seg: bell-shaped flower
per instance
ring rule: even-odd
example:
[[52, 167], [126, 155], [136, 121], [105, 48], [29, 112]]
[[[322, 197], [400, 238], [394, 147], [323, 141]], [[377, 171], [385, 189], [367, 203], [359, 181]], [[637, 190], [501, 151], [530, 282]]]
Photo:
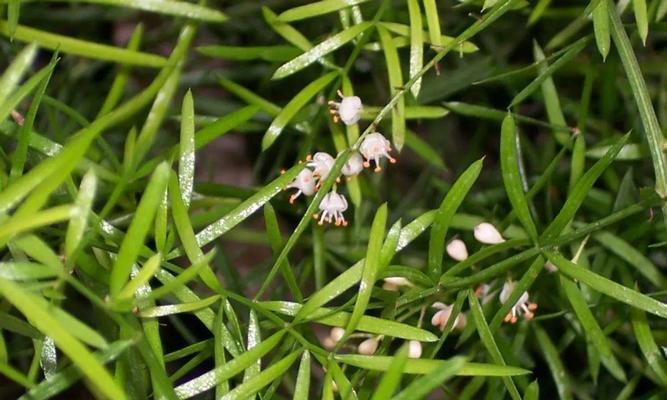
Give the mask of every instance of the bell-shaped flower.
[[290, 189], [292, 188], [297, 189], [297, 192], [291, 195], [289, 201], [292, 205], [298, 197], [302, 194], [309, 196], [314, 195], [316, 188], [316, 181], [312, 171], [306, 168], [304, 168], [291, 183], [286, 186], [286, 189]]
[[359, 152], [354, 151], [348, 160], [344, 165], [342, 169], [342, 173], [349, 178], [358, 175], [363, 169], [363, 159]]
[[308, 156], [307, 161], [307, 166], [313, 169], [312, 172], [315, 177], [325, 181], [335, 162], [335, 159], [329, 154], [325, 152], [316, 152], [312, 157]]
[[347, 210], [348, 206], [348, 203], [345, 197], [334, 190], [325, 195], [320, 203], [319, 208], [321, 212], [321, 217], [316, 214], [314, 215], [315, 219], [319, 218], [318, 224], [321, 225], [325, 222], [329, 223], [334, 222], [336, 226], [347, 226], [347, 222], [344, 217], [343, 212]]
[[374, 161], [375, 165], [375, 172], [381, 171], [380, 163], [380, 159], [384, 157], [388, 159], [391, 163], [395, 163], [397, 161], [389, 155], [391, 148], [391, 143], [382, 134], [375, 132], [367, 135], [363, 140], [359, 148], [359, 150], [365, 159], [363, 166], [367, 168], [370, 167], [370, 160]]
[[[440, 302], [436, 302], [431, 306], [439, 310], [433, 316], [431, 320], [431, 324], [438, 327], [440, 330], [444, 330], [451, 315], [452, 311], [452, 305], [448, 305]], [[466, 319], [463, 314], [459, 313], [459, 314], [454, 322], [454, 327], [459, 329], [463, 329], [466, 324]]]
[[342, 120], [345, 125], [351, 125], [357, 123], [361, 117], [363, 106], [360, 98], [356, 96], [344, 96], [342, 92], [339, 89], [338, 94], [341, 98], [341, 102], [330, 101], [328, 102], [330, 109], [330, 113], [335, 123], [338, 119]]

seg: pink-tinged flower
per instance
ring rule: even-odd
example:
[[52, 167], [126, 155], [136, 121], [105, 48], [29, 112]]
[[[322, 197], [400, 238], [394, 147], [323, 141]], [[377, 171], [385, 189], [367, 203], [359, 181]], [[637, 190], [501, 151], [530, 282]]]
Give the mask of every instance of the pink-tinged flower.
[[345, 164], [342, 169], [342, 173], [349, 178], [358, 175], [363, 169], [363, 159], [359, 152], [354, 151], [348, 160]]
[[337, 123], [339, 118], [346, 125], [351, 125], [357, 123], [360, 119], [363, 108], [363, 106], [360, 98], [356, 96], [344, 96], [342, 92], [339, 89], [338, 94], [341, 98], [341, 102], [330, 101], [328, 102], [333, 120]]
[[315, 219], [319, 218], [318, 224], [321, 225], [325, 222], [330, 223], [334, 221], [336, 226], [347, 226], [347, 222], [344, 217], [343, 212], [347, 210], [348, 206], [347, 200], [343, 195], [339, 194], [335, 190], [326, 194], [322, 200], [319, 206], [321, 213], [321, 217], [316, 214], [314, 215]]
[[380, 159], [384, 157], [388, 159], [391, 163], [395, 163], [397, 161], [389, 155], [391, 148], [391, 143], [382, 134], [375, 132], [367, 135], [361, 143], [359, 150], [365, 159], [363, 166], [367, 168], [370, 167], [370, 160], [374, 161], [375, 165], [375, 172], [381, 171], [380, 163]]
[[293, 204], [298, 197], [302, 194], [309, 196], [313, 195], [316, 189], [315, 186], [316, 181], [311, 170], [304, 168], [291, 183], [286, 186], [286, 190], [292, 188], [297, 189], [297, 192], [290, 196], [289, 203]]

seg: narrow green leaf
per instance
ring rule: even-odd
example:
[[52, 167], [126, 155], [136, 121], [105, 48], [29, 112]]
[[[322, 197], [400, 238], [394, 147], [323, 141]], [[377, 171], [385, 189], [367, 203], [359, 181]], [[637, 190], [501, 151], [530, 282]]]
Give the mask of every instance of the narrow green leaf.
[[270, 351], [279, 344], [286, 331], [279, 331], [262, 342], [262, 343], [248, 351], [241, 354], [229, 362], [176, 387], [175, 391], [179, 399], [185, 399], [193, 397], [210, 389], [220, 382], [231, 378], [252, 364], [258, 359]]
[[15, 281], [29, 281], [57, 277], [61, 271], [52, 268], [45, 265], [34, 263], [17, 261], [15, 262], [0, 262], [0, 278]]
[[308, 400], [309, 398], [310, 385], [311, 373], [311, 360], [310, 353], [307, 349], [303, 353], [301, 358], [294, 391], [293, 400]]
[[117, 295], [128, 280], [130, 271], [137, 258], [141, 249], [140, 244], [143, 244], [167, 185], [170, 169], [168, 163], [162, 163], [155, 171], [150, 180], [135, 213], [134, 217], [120, 247], [117, 258], [111, 270], [110, 283], [110, 292], [112, 296]]
[[139, 271], [139, 273], [131, 280], [125, 286], [114, 299], [119, 301], [132, 299], [137, 291], [144, 285], [148, 284], [160, 267], [161, 259], [161, 255], [158, 253], [147, 260]]
[[[264, 206], [264, 216], [267, 234], [272, 250], [276, 255], [280, 253], [284, 245], [282, 235], [280, 231], [279, 223], [274, 209], [268, 201]], [[303, 302], [303, 296], [291, 266], [288, 260], [285, 260], [280, 266], [281, 272], [291, 294], [297, 302]]]
[[68, 258], [72, 256], [79, 245], [87, 226], [90, 213], [97, 186], [97, 177], [92, 169], [84, 175], [81, 181], [78, 195], [75, 202], [77, 208], [77, 212], [70, 220], [67, 230], [65, 240], [65, 256]]
[[458, 374], [464, 366], [466, 362], [466, 357], [458, 356], [448, 360], [439, 368], [411, 382], [408, 386], [391, 399], [396, 400], [407, 400], [426, 397], [435, 389], [446, 380]]
[[594, 290], [607, 295], [629, 305], [643, 310], [663, 318], [667, 318], [667, 304], [663, 303], [634, 290], [628, 288], [575, 264], [558, 254], [550, 252], [545, 252], [550, 261], [558, 268], [558, 270], [574, 280], [580, 281]]
[[[547, 74], [550, 67], [546, 62], [544, 53], [538, 43], [534, 41], [533, 46], [533, 50], [535, 61], [539, 63], [538, 68], [539, 74], [536, 79], [542, 80], [541, 87], [542, 95], [550, 124], [558, 126], [568, 126], [561, 106], [558, 92], [551, 74]], [[558, 129], [553, 131], [554, 136], [560, 145], [569, 147], [570, 129]], [[581, 45], [578, 41], [571, 45], [571, 48], [578, 44]], [[565, 57], [565, 53], [561, 58], [561, 60]]]
[[[440, 44], [433, 42], [432, 38], [428, 32], [423, 32], [421, 37], [425, 38], [427, 43], [436, 46], [440, 46], [436, 50], [441, 51], [442, 48], [456, 44], [457, 50], [463, 53], [472, 53], [479, 50], [477, 46], [470, 42], [464, 40], [459, 43], [454, 43], [457, 39], [450, 36], [441, 35], [439, 40]], [[406, 38], [410, 36], [410, 26], [392, 22], [380, 22], [379, 24], [391, 32]], [[393, 40], [398, 48], [399, 43], [396, 43], [396, 40]], [[407, 45], [407, 42], [402, 44], [403, 46]], [[374, 50], [380, 50], [379, 46]], [[394, 38], [398, 40], [403, 38]]]
[[593, 238], [614, 254], [625, 261], [634, 268], [654, 285], [658, 288], [665, 287], [665, 280], [662, 274], [649, 258], [643, 254], [635, 247], [619, 237], [607, 231], [603, 231], [595, 234]]
[[406, 128], [406, 146], [414, 152], [427, 163], [439, 169], [446, 169], [445, 164], [437, 150], [429, 143], [422, 139], [412, 131]]
[[596, 162], [578, 181], [558, 214], [547, 228], [543, 232], [540, 239], [543, 244], [556, 238], [574, 217], [577, 211], [589, 193], [590, 190], [597, 179], [611, 164], [620, 150], [627, 140], [629, 135], [625, 135], [622, 139], [615, 144], [605, 155], [605, 156]]
[[371, 22], [363, 22], [336, 34], [320, 43], [297, 57], [279, 67], [271, 78], [274, 79], [281, 79], [294, 73], [310, 65], [319, 59], [341, 47], [355, 38], [373, 25]]
[[602, 362], [612, 375], [624, 383], [627, 379], [623, 369], [613, 354], [606, 337], [590, 309], [583, 294], [575, 283], [565, 277], [561, 276], [560, 282], [570, 303], [588, 338], [599, 353]]
[[395, 391], [400, 385], [404, 367], [408, 358], [408, 345], [404, 344], [397, 352], [393, 358], [393, 361], [386, 372], [384, 374], [373, 394], [372, 400], [382, 400], [391, 398]]
[[[165, 283], [163, 281], [163, 286], [153, 289], [145, 298], [145, 300], [155, 300], [177, 291], [190, 281], [198, 276], [202, 269], [209, 264], [215, 254], [214, 249], [211, 252], [207, 253], [195, 263], [194, 263], [177, 276], [172, 278]], [[164, 271], [157, 270], [156, 275], [159, 279], [165, 279]]]
[[[483, 312], [482, 308], [476, 296], [469, 289], [468, 294], [468, 298], [474, 323], [480, 338], [491, 358], [495, 363], [500, 365], [505, 366], [506, 364], [486, 321]], [[511, 397], [515, 400], [521, 400], [521, 397], [512, 379], [506, 376], [503, 381]]]
[[[386, 319], [365, 315], [359, 319], [356, 330], [366, 332], [400, 338], [408, 340], [416, 340], [426, 342], [432, 342], [437, 340], [437, 337], [429, 331], [406, 324]], [[350, 313], [326, 308], [316, 308], [304, 319], [310, 321], [316, 321], [319, 323], [330, 326], [346, 327], [350, 319]], [[261, 303], [266, 309], [290, 316], [298, 316], [303, 308], [299, 303], [295, 303], [283, 301], [270, 301]]]
[[144, 318], [155, 318], [170, 315], [181, 313], [191, 312], [206, 308], [208, 307], [220, 299], [221, 296], [215, 295], [201, 300], [184, 303], [161, 306], [146, 308], [140, 311], [139, 315]]
[[[213, 329], [214, 339], [214, 356], [215, 368], [220, 367], [226, 363], [225, 346], [227, 341], [231, 340], [231, 338], [227, 337], [228, 333], [229, 333], [225, 326], [224, 315], [224, 307], [219, 306], [214, 323]], [[220, 381], [215, 388], [215, 395], [217, 399], [229, 391], [229, 385], [227, 381]]]
[[229, 46], [211, 45], [209, 46], [201, 46], [197, 48], [198, 52], [207, 56], [229, 60], [247, 61], [260, 59], [265, 61], [274, 62], [285, 62], [298, 56], [302, 52], [292, 46]]
[[215, 9], [185, 2], [178, 2], [166, 0], [26, 0], [29, 1], [64, 1], [74, 3], [84, 3], [97, 4], [148, 11], [160, 14], [187, 18], [195, 20], [220, 23], [228, 19], [223, 13]]
[[[31, 93], [51, 74], [53, 69], [55, 66], [55, 62], [44, 67], [31, 77], [12, 94], [8, 96], [4, 103], [0, 103], [0, 121], [4, 121], [10, 114], [20, 103], [25, 98]], [[2, 24], [1, 20], [0, 24]]]
[[288, 42], [292, 44], [303, 51], [307, 51], [313, 47], [310, 41], [302, 34], [286, 22], [280, 20], [276, 14], [271, 11], [267, 6], [263, 6], [262, 11], [264, 18], [271, 28]]
[[423, 0], [424, 6], [425, 15], [426, 15], [429, 33], [430, 43], [435, 46], [442, 46], [441, 39], [441, 33], [439, 17], [436, 2], [435, 0]]
[[[422, 35], [422, 17], [419, 5], [418, 0], [407, 0], [410, 20], [410, 44], [409, 74], [410, 78], [414, 77], [423, 67], [423, 49], [424, 43]], [[421, 78], [418, 78], [411, 87], [411, 91], [415, 98], [418, 97], [421, 87]]]
[[[391, 96], [394, 97], [405, 90], [403, 87], [403, 79], [400, 61], [397, 50], [392, 41], [390, 33], [383, 26], [378, 26], [377, 29], [384, 52], [385, 59], [389, 80], [389, 87]], [[391, 109], [392, 129], [392, 141], [398, 152], [402, 149], [405, 139], [405, 104], [404, 97], [400, 96]]]
[[241, 384], [225, 395], [219, 400], [230, 400], [246, 398], [256, 393], [265, 386], [283, 375], [291, 366], [301, 353], [301, 351], [297, 350], [278, 361], [250, 380]]
[[[249, 315], [247, 334], [247, 351], [255, 347], [261, 343], [261, 335], [259, 323], [259, 320], [254, 310], [251, 309]], [[260, 374], [261, 368], [261, 358], [260, 358], [245, 369], [242, 383], [247, 383], [255, 377]]]
[[250, 104], [258, 107], [263, 111], [274, 117], [280, 113], [281, 108], [256, 94], [244, 87], [230, 80], [220, 78], [218, 81], [223, 88]]
[[537, 338], [540, 347], [543, 353], [549, 367], [557, 389], [560, 399], [565, 400], [569, 400], [573, 399], [571, 391], [573, 389], [571, 385], [569, 377], [560, 358], [559, 352], [545, 331], [535, 322], [533, 324], [533, 329]]
[[4, 103], [8, 96], [14, 91], [24, 75], [30, 68], [37, 54], [38, 47], [36, 43], [31, 43], [22, 49], [16, 56], [11, 64], [5, 70], [0, 78], [0, 104]]
[[384, 267], [381, 263], [380, 251], [386, 230], [388, 208], [385, 202], [378, 209], [372, 222], [367, 251], [361, 278], [359, 290], [357, 294], [357, 299], [347, 325], [344, 331], [352, 333], [356, 330], [360, 320], [366, 311], [379, 270]]
[[[57, 373], [42, 381], [18, 399], [21, 400], [45, 400], [54, 397], [74, 384], [81, 378], [82, 372], [74, 365], [70, 365], [57, 372]], [[110, 344], [108, 348], [94, 354], [95, 358], [101, 363], [107, 363], [116, 359], [134, 343], [132, 341], [122, 340]]]
[[647, 5], [645, 0], [632, 0], [634, 13], [637, 26], [639, 34], [643, 44], [646, 45], [646, 42], [648, 34], [648, 24]]
[[650, 367], [663, 385], [667, 385], [667, 364], [663, 355], [660, 351], [655, 341], [651, 328], [648, 323], [648, 319], [643, 311], [637, 308], [632, 308], [632, 325], [634, 334], [640, 348]]
[[69, 205], [55, 207], [41, 211], [32, 215], [30, 219], [20, 218], [13, 218], [0, 225], [0, 244], [4, 245], [12, 236], [28, 231], [53, 224], [58, 222], [67, 220], [77, 213], [77, 207]]
[[514, 212], [521, 223], [534, 243], [537, 243], [538, 235], [536, 227], [531, 216], [530, 211], [521, 180], [520, 167], [521, 160], [519, 158], [520, 140], [513, 117], [509, 113], [502, 124], [500, 147], [501, 168], [504, 186], [511, 204]]
[[429, 242], [428, 265], [428, 271], [430, 278], [435, 279], [442, 274], [442, 262], [444, 253], [447, 231], [456, 212], [479, 175], [483, 166], [483, 158], [472, 164], [466, 169], [452, 186], [441, 203], [434, 219]]
[[271, 146], [282, 132], [286, 126], [290, 121], [316, 94], [322, 90], [333, 81], [337, 75], [334, 71], [323, 76], [309, 84], [298, 93], [279, 113], [268, 128], [262, 140], [262, 150], [265, 150]]
[[594, 29], [594, 33], [597, 47], [604, 61], [609, 53], [610, 47], [610, 40], [609, 15], [607, 10], [608, 4], [607, 0], [598, 1], [598, 5], [593, 10], [592, 14]]
[[281, 21], [290, 22], [309, 18], [333, 12], [366, 2], [367, 0], [324, 0], [315, 2], [305, 5], [292, 8], [281, 13], [278, 17]]
[[[631, 87], [639, 112], [644, 132], [646, 136], [656, 178], [655, 188], [657, 193], [664, 198], [667, 194], [667, 160], [663, 152], [664, 137], [653, 107], [650, 95], [631, 44], [614, 5], [607, 0], [603, 0], [608, 2], [608, 12], [610, 17], [612, 38], [616, 46]], [[663, 205], [663, 213], [667, 219], [667, 205]]]
[[192, 196], [195, 168], [195, 142], [194, 105], [192, 93], [189, 89], [183, 100], [181, 115], [181, 122], [180, 143], [179, 145], [180, 153], [178, 169], [178, 178], [183, 202], [187, 208], [190, 204]]
[[570, 61], [580, 52], [584, 49], [588, 42], [587, 38], [581, 39], [556, 61], [539, 72], [541, 73], [527, 86], [513, 98], [509, 106], [509, 107], [513, 107], [523, 102], [527, 98], [536, 90], [559, 69]]
[[523, 400], [539, 400], [539, 385], [537, 380], [536, 380], [529, 384], [524, 393], [524, 397]]
[[[14, 39], [25, 42], [38, 44], [41, 47], [60, 51], [61, 53], [77, 55], [83, 57], [125, 64], [149, 67], [162, 67], [166, 64], [166, 60], [162, 56], [124, 49], [69, 37], [39, 30], [21, 25], [18, 25], [14, 34]], [[9, 36], [9, 28], [6, 22], [0, 21], [0, 34]]]
[[20, 15], [21, 0], [8, 0], [7, 13], [7, 17], [9, 29], [9, 36], [12, 41], [19, 21]]
[[[457, 374], [457, 376], [473, 376], [506, 377], [530, 374], [530, 371], [520, 368], [504, 365], [477, 363], [469, 362], [464, 364]], [[335, 356], [335, 359], [347, 364], [364, 369], [378, 371], [387, 371], [392, 365], [394, 361], [394, 357], [386, 356], [369, 356], [353, 354], [341, 354]], [[449, 360], [435, 359], [407, 359], [405, 365], [403, 372], [407, 374], [418, 374], [422, 375], [427, 374], [446, 366]]]
[[85, 346], [70, 334], [71, 330], [66, 327], [52, 315], [51, 311], [43, 306], [43, 300], [25, 291], [19, 286], [7, 280], [0, 279], [0, 293], [22, 313], [28, 318], [35, 327], [54, 340], [58, 346], [90, 381], [98, 391], [109, 398], [121, 400], [126, 398], [125, 394], [116, 384], [108, 372], [85, 347]]

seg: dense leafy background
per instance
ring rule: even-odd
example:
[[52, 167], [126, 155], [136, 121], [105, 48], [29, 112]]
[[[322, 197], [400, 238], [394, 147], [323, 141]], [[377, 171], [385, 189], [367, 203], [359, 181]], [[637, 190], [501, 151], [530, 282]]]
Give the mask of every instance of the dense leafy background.
[[[65, 398], [385, 398], [534, 399], [664, 398], [667, 382], [664, 268], [667, 264], [664, 195], [667, 191], [667, 163], [663, 154], [667, 107], [666, 0], [566, 2], [535, 1], [327, 0], [307, 5], [294, 1], [192, 2], [165, 0], [1, 1], [0, 11], [0, 235], [0, 398]], [[321, 150], [337, 155], [336, 172], [367, 134], [376, 129], [391, 139], [398, 162], [336, 185], [332, 173], [316, 196], [290, 204], [283, 189], [303, 169], [305, 156]], [[348, 227], [318, 226], [310, 216], [333, 184], [349, 199]], [[366, 109], [358, 125], [333, 124], [326, 107], [338, 90], [360, 96]], [[535, 319], [511, 325], [501, 322], [525, 289], [538, 305]], [[508, 241], [483, 246], [473, 238], [473, 227], [484, 220], [494, 224]], [[454, 305], [444, 333], [430, 325], [434, 301]], [[446, 254], [445, 245], [455, 236], [466, 243], [471, 257], [458, 263]], [[369, 333], [382, 339], [374, 356], [357, 355], [357, 346]], [[383, 277], [405, 276], [413, 284], [398, 291], [381, 290]], [[499, 289], [509, 278], [518, 284], [505, 305], [497, 301]], [[331, 326], [347, 328], [347, 333], [334, 349], [327, 346]], [[422, 359], [407, 359], [406, 340], [421, 341]], [[481, 284], [491, 285], [491, 301], [474, 296]], [[452, 329], [459, 312], [468, 320], [464, 330]]]

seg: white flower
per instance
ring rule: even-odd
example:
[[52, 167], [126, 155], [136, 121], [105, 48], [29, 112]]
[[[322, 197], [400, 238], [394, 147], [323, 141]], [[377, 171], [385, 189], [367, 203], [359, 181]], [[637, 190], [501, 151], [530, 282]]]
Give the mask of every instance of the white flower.
[[358, 346], [358, 353], [364, 355], [370, 355], [374, 354], [377, 349], [379, 342], [377, 338], [370, 338], [361, 342]]
[[302, 194], [309, 196], [315, 193], [315, 184], [316, 182], [312, 172], [308, 169], [304, 168], [291, 183], [286, 186], [286, 189], [293, 188], [297, 189], [297, 192], [290, 196], [289, 203], [293, 204], [296, 199]]
[[[440, 309], [433, 316], [431, 320], [431, 324], [438, 327], [443, 331], [451, 315], [452, 311], [452, 306], [439, 302], [437, 302], [432, 305], [433, 308]], [[463, 329], [466, 324], [466, 319], [463, 314], [459, 313], [454, 323], [454, 327], [459, 329]]]
[[335, 327], [331, 329], [329, 337], [336, 343], [340, 341], [343, 337], [345, 333], [344, 329], [340, 327]]
[[341, 172], [348, 177], [352, 177], [358, 175], [363, 169], [363, 158], [359, 153], [355, 151], [350, 157], [343, 167]]
[[329, 101], [330, 111], [334, 122], [338, 122], [338, 119], [342, 120], [345, 125], [351, 125], [357, 123], [361, 116], [363, 106], [360, 98], [356, 96], [344, 96], [342, 92], [339, 89], [338, 94], [341, 98], [341, 102]]
[[321, 180], [325, 180], [332, 168], [335, 162], [335, 160], [332, 156], [327, 153], [323, 152], [316, 152], [312, 158], [309, 155], [307, 158], [307, 166], [313, 168], [313, 175]]
[[393, 291], [398, 291], [399, 287], [405, 286], [410, 287], [414, 285], [407, 279], [403, 277], [388, 277], [384, 279], [384, 283], [382, 287], [384, 290]]
[[422, 353], [422, 346], [420, 342], [416, 340], [410, 340], [408, 343], [408, 357], [410, 358], [417, 359], [421, 357]]
[[505, 240], [495, 227], [492, 224], [485, 222], [479, 224], [474, 227], [474, 235], [475, 239], [482, 243], [487, 244], [496, 244], [504, 242]]
[[395, 163], [397, 161], [389, 155], [389, 151], [391, 151], [391, 143], [382, 134], [375, 132], [367, 135], [361, 143], [359, 150], [362, 155], [366, 159], [363, 164], [364, 167], [369, 167], [371, 159], [376, 163], [375, 172], [382, 171], [379, 162], [382, 157], [386, 157], [391, 163]]
[[446, 249], [449, 256], [455, 260], [462, 261], [468, 258], [468, 252], [465, 244], [462, 240], [458, 239], [453, 239], [448, 245], [447, 243]]
[[337, 344], [329, 335], [322, 340], [322, 345], [327, 349], [333, 349], [336, 345]]
[[[523, 314], [524, 318], [527, 320], [531, 320], [534, 316], [534, 312], [537, 308], [537, 304], [530, 302], [528, 292], [523, 292], [517, 302], [512, 306], [511, 310], [504, 319], [505, 322], [510, 322], [513, 324], [517, 322], [519, 317]], [[510, 280], [504, 284], [500, 294], [499, 299], [502, 304], [505, 304], [509, 298], [516, 284]]]
[[343, 212], [347, 210], [348, 206], [347, 200], [343, 195], [339, 194], [335, 190], [326, 194], [320, 203], [319, 208], [322, 213], [321, 217], [316, 214], [314, 215], [315, 219], [319, 218], [318, 224], [321, 225], [325, 222], [330, 223], [335, 220], [335, 226], [341, 226], [339, 225], [347, 226], [347, 222], [344, 217]]

